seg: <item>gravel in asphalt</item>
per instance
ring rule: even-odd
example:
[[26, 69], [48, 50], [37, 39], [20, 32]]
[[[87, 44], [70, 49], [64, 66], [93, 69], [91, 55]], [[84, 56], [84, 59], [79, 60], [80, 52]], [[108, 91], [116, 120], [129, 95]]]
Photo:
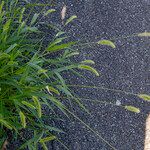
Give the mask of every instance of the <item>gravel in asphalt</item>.
[[[150, 93], [149, 83], [150, 81], [149, 70], [150, 56], [149, 45], [150, 39], [148, 38], [131, 37], [127, 38], [122, 38], [127, 36], [146, 31], [150, 31], [150, 1], [146, 0], [101, 0], [75, 0], [67, 1], [61, 1], [57, 3], [59, 10], [63, 7], [63, 2], [67, 5], [68, 11], [67, 9], [68, 16], [76, 14], [79, 18], [71, 24], [66, 29], [73, 37], [74, 40], [95, 41], [102, 39], [112, 39], [116, 44], [117, 48], [113, 49], [105, 46], [95, 46], [88, 48], [82, 49], [79, 60], [86, 59], [93, 59], [96, 63], [96, 69], [101, 72], [101, 77], [96, 77], [89, 73], [85, 72], [86, 79], [82, 79], [69, 75], [67, 76], [72, 84], [81, 84], [107, 87], [108, 88], [121, 90], [134, 93]], [[100, 90], [79, 88], [75, 88], [75, 93], [81, 97], [114, 103], [118, 102], [124, 105], [131, 105], [141, 108], [141, 114], [136, 114], [126, 111], [119, 107], [87, 101], [83, 101], [92, 114], [90, 115], [84, 113], [77, 107], [73, 110], [75, 114], [85, 122], [93, 129], [101, 134], [104, 139], [106, 140], [118, 150], [143, 150], [144, 144], [144, 135], [146, 114], [150, 111], [150, 105], [135, 96], [127, 95], [121, 93], [117, 93], [105, 90]], [[78, 121], [71, 122], [70, 119], [58, 124], [65, 129], [66, 134], [61, 136], [64, 143], [70, 150], [111, 150], [111, 148]], [[61, 150], [65, 149], [57, 143], [54, 143], [54, 150]]]

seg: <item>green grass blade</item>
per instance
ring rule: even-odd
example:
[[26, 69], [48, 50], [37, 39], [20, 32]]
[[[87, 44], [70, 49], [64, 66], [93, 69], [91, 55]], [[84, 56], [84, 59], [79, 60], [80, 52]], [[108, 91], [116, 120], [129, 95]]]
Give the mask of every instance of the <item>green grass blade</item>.
[[51, 141], [56, 139], [56, 136], [48, 136], [50, 137], [46, 137], [40, 140], [40, 143], [43, 143]]
[[75, 15], [74, 15], [72, 16], [68, 19], [67, 20], [65, 24], [65, 27], [67, 25], [75, 19], [78, 17]]

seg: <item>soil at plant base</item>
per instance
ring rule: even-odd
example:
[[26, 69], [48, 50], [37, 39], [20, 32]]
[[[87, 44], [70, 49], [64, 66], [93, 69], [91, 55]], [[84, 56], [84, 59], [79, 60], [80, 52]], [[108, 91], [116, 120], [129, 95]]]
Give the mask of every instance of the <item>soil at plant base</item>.
[[[150, 53], [149, 48], [150, 38], [144, 38], [135, 37], [127, 38], [122, 38], [132, 34], [146, 31], [150, 31], [150, 0], [122, 0], [118, 1], [114, 0], [74, 0], [70, 1], [68, 0], [64, 1], [56, 1], [59, 13], [65, 3], [67, 6], [67, 17], [76, 14], [78, 19], [65, 28], [75, 40], [94, 41], [102, 39], [114, 39], [118, 48], [114, 49], [104, 46], [98, 46], [82, 49], [81, 52], [80, 58], [74, 60], [93, 59], [96, 63], [96, 69], [101, 72], [101, 77], [95, 77], [87, 72], [85, 73], [86, 79], [77, 78], [77, 77], [69, 75], [67, 76], [71, 83], [72, 84], [80, 84], [100, 86], [135, 93], [150, 93], [150, 80], [149, 75], [150, 65]], [[131, 105], [141, 108], [141, 114], [136, 114], [126, 111], [119, 107], [88, 101], [83, 101], [91, 113], [91, 115], [84, 113], [77, 107], [72, 109], [72, 111], [92, 128], [100, 133], [102, 137], [106, 140], [118, 150], [140, 150], [144, 149], [144, 137], [146, 117], [150, 109], [150, 105], [149, 104], [134, 96], [103, 90], [74, 88], [75, 92], [81, 97], [116, 103], [120, 103], [123, 105]], [[111, 150], [111, 148], [78, 121], [71, 122], [69, 119], [61, 123], [55, 123], [61, 127], [63, 127], [66, 134], [61, 135], [61, 139], [68, 148], [72, 150]], [[53, 150], [61, 150], [66, 149], [56, 142], [53, 146]], [[57, 23], [61, 23], [60, 18]]]

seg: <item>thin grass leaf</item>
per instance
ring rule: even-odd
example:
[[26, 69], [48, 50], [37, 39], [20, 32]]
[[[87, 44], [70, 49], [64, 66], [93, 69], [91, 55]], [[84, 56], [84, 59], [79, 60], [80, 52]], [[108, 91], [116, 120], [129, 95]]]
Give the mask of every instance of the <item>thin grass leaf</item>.
[[61, 72], [70, 70], [78, 67], [77, 65], [71, 65], [67, 66], [64, 66], [60, 68], [55, 69], [54, 72], [56, 74]]
[[21, 102], [21, 103], [26, 106], [32, 109], [36, 109], [35, 106], [28, 102], [24, 101]]
[[4, 85], [8, 85], [13, 87], [17, 89], [20, 93], [23, 93], [21, 86], [19, 85], [17, 81], [11, 80], [9, 79], [5, 81], [0, 81], [0, 84]]
[[26, 128], [26, 118], [23, 112], [21, 110], [19, 113], [22, 126], [24, 127], [22, 128]]
[[70, 53], [66, 55], [65, 54], [65, 58], [67, 58], [81, 54], [78, 52], [73, 52], [71, 53]]
[[90, 66], [84, 65], [78, 65], [78, 68], [81, 69], [87, 70], [92, 72], [93, 73], [97, 76], [99, 76], [99, 72], [98, 74], [97, 70]]
[[68, 19], [67, 20], [65, 24], [66, 25], [67, 25], [75, 19], [78, 17], [75, 15], [74, 15], [72, 16]]
[[4, 1], [2, 1], [0, 5], [0, 13], [1, 15], [2, 11], [4, 5]]
[[56, 11], [55, 9], [50, 9], [44, 13], [44, 16], [48, 16], [47, 15]]
[[25, 11], [25, 7], [23, 8], [22, 9], [19, 19], [19, 23], [22, 23], [23, 15]]
[[54, 36], [57, 37], [58, 37], [66, 33], [61, 31], [59, 32]]
[[138, 97], [146, 101], [149, 101], [150, 103], [150, 95], [144, 94], [139, 94]]
[[57, 139], [57, 141], [65, 148], [63, 149], [70, 150], [61, 140]]
[[[77, 98], [72, 96], [73, 97], [67, 97], [69, 98], [65, 97], [68, 99], [76, 100], [75, 101], [83, 110], [89, 114], [90, 114], [89, 110], [88, 110], [80, 100], [81, 100], [81, 98]], [[64, 98], [63, 96], [62, 98]]]
[[30, 3], [29, 0], [22, 0], [25, 1], [26, 3]]
[[0, 59], [10, 58], [11, 56], [10, 55], [5, 53], [1, 53], [0, 55]]
[[41, 73], [46, 74], [46, 73], [48, 70], [43, 69], [39, 69], [38, 72], [38, 74], [43, 74]]
[[[35, 6], [42, 7], [51, 6], [53, 5], [49, 3], [47, 4], [46, 4], [42, 3], [44, 4], [40, 3], [30, 3], [30, 2], [25, 6], [28, 7], [37, 7]], [[26, 1], [28, 0], [24, 0]]]
[[0, 119], [0, 123], [6, 127], [7, 128], [11, 130], [14, 128], [6, 121], [2, 119]]
[[88, 128], [86, 129], [88, 129], [94, 133], [96, 135], [104, 142], [113, 150], [115, 150], [117, 149], [113, 146], [106, 140], [96, 131], [93, 129], [87, 124], [83, 121], [77, 116], [73, 113], [67, 109], [65, 110], [69, 112], [68, 113], [72, 115], [73, 117], [79, 121], [86, 127]]
[[66, 108], [66, 106], [64, 105], [57, 99], [55, 97], [49, 96], [49, 100], [57, 107], [69, 118], [65, 110]]
[[64, 111], [65, 107], [66, 109], [65, 105], [62, 104], [59, 100], [54, 97], [50, 96], [49, 99], [59, 108]]
[[12, 61], [10, 61], [6, 64], [9, 66], [17, 66], [18, 64], [19, 63]]
[[68, 43], [57, 45], [56, 45], [52, 47], [48, 47], [47, 50], [47, 51], [52, 52], [60, 51], [61, 50], [69, 48], [77, 42], [68, 42]]
[[115, 45], [112, 41], [108, 40], [101, 40], [97, 42], [97, 44], [110, 46], [110, 47], [115, 48], [117, 47]]
[[27, 149], [28, 147], [28, 150], [35, 150], [35, 144], [33, 145], [28, 145]]
[[55, 127], [54, 127], [47, 125], [43, 124], [45, 125], [37, 124], [36, 123], [37, 126], [50, 131], [54, 131], [60, 133], [66, 133], [64, 131]]
[[60, 82], [64, 88], [65, 86], [66, 88], [65, 80], [63, 78], [60, 74], [61, 73], [56, 72], [55, 73], [60, 81]]
[[41, 144], [43, 148], [43, 150], [48, 150], [48, 149], [45, 143], [43, 142], [41, 142]]
[[39, 32], [38, 28], [36, 27], [26, 27], [22, 29], [21, 33], [31, 32], [35, 32], [35, 33]]
[[[15, 4], [19, 1], [17, 0], [11, 0], [9, 4], [10, 6], [9, 7], [11, 11], [13, 8], [14, 5], [15, 7]], [[7, 2], [6, 5], [8, 2], [7, 0]]]
[[24, 28], [26, 24], [24, 20], [19, 26], [18, 29], [17, 34], [19, 37], [19, 34], [25, 32], [25, 29]]
[[65, 37], [61, 37], [63, 38], [58, 38], [54, 40], [54, 41], [49, 44], [48, 48], [55, 46], [55, 45], [60, 43], [65, 39], [67, 38]]
[[16, 43], [12, 45], [7, 49], [6, 48], [5, 53], [8, 53], [12, 51], [17, 45]]
[[44, 105], [47, 105], [50, 110], [55, 113], [55, 112], [52, 105], [50, 104], [46, 98], [41, 97], [42, 101], [43, 99]]
[[92, 60], [85, 60], [80, 62], [83, 64], [94, 64], [96, 63]]
[[127, 106], [124, 106], [125, 109], [132, 112], [136, 113], [140, 113], [140, 109], [133, 106], [129, 106], [131, 105]]
[[11, 23], [11, 19], [10, 19], [4, 24], [3, 28], [3, 32], [7, 32], [9, 29]]
[[58, 87], [60, 91], [61, 91], [68, 96], [72, 97], [72, 95], [70, 91], [69, 90], [66, 85], [64, 86], [59, 85], [56, 87]]
[[56, 139], [56, 136], [48, 136], [50, 137], [46, 137], [40, 140], [40, 143], [43, 143], [51, 141]]
[[31, 21], [30, 25], [32, 26], [36, 21], [39, 15], [40, 14], [35, 13]]

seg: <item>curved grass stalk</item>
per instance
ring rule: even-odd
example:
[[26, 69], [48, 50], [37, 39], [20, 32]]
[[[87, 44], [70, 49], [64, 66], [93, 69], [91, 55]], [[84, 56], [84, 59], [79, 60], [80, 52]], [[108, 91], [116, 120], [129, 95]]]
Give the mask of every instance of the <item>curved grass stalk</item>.
[[66, 150], [70, 150], [69, 149], [62, 141], [57, 138], [56, 141], [58, 141]]
[[[87, 101], [99, 103], [109, 105], [117, 106], [122, 108], [131, 112], [138, 113], [140, 113], [140, 109], [136, 107], [129, 105], [125, 105], [110, 103], [112, 102], [101, 101], [97, 99], [95, 100], [87, 98], [80, 98], [82, 97], [78, 98], [79, 101], [80, 100], [86, 100]], [[71, 99], [77, 99], [77, 98], [71, 97]]]
[[[125, 108], [123, 106], [119, 105], [109, 102], [96, 99], [85, 98], [81, 97], [77, 98], [73, 97], [70, 97], [70, 99], [78, 100], [84, 100], [93, 102], [97, 102], [103, 104], [116, 106]], [[68, 97], [60, 97], [58, 98], [62, 98], [65, 99], [63, 98], [69, 99]]]
[[[138, 37], [136, 36], [140, 33], [134, 33], [131, 35], [122, 36], [114, 37], [113, 37], [108, 40], [114, 40], [112, 41], [120, 39], [125, 39], [133, 37]], [[97, 37], [97, 39], [99, 38], [101, 37]]]
[[[137, 37], [139, 33], [135, 33], [131, 35], [121, 36], [115, 37], [108, 39], [111, 41], [115, 41], [119, 39], [125, 39], [135, 37]], [[95, 42], [87, 42], [75, 45], [73, 46], [76, 47], [82, 47], [82, 49], [86, 47], [91, 47], [93, 45], [97, 45], [97, 41]], [[98, 40], [102, 38], [100, 37], [96, 37], [97, 40], [98, 38]]]
[[128, 95], [132, 95], [137, 96], [139, 95], [131, 92], [127, 92], [122, 90], [113, 89], [105, 87], [94, 86], [88, 85], [67, 85], [68, 87], [72, 87], [85, 88], [92, 88], [90, 89], [94, 88], [93, 89], [105, 90], [114, 92], [118, 93], [122, 93]]
[[[45, 4], [39, 3], [41, 4], [34, 2], [36, 3], [27, 4], [26, 7], [36, 7], [36, 6], [40, 7], [44, 7], [51, 6], [53, 4]], [[52, 3], [53, 0], [51, 0], [50, 3]]]
[[87, 124], [83, 121], [77, 116], [73, 113], [67, 109], [65, 110], [76, 119], [81, 122], [84, 126], [96, 135], [105, 143], [113, 150], [118, 150], [113, 146], [98, 133], [98, 132], [93, 129]]

